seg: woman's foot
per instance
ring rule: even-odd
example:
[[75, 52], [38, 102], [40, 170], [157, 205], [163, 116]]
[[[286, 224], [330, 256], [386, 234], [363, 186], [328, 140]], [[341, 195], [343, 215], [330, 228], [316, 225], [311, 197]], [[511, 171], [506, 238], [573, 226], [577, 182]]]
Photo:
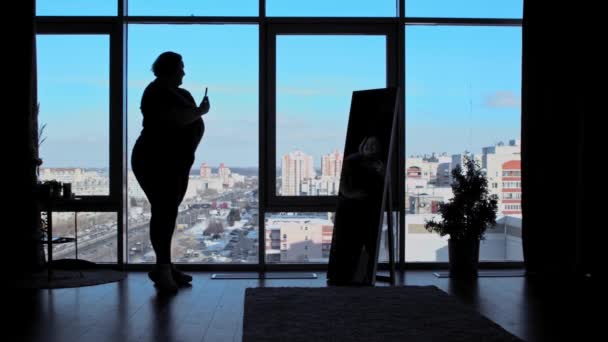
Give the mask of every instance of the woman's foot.
[[193, 277], [179, 270], [172, 263], [171, 268], [173, 278], [177, 284], [178, 285], [189, 285], [192, 281]]
[[171, 264], [161, 264], [157, 265], [156, 269], [148, 273], [149, 277], [155, 284], [158, 289], [165, 292], [175, 292], [179, 289], [173, 277], [171, 268]]

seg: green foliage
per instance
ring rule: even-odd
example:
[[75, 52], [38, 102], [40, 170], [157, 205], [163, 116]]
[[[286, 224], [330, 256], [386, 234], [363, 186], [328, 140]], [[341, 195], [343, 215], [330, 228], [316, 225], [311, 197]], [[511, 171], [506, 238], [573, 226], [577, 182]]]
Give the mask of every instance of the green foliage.
[[222, 223], [216, 220], [212, 220], [208, 225], [204, 232], [204, 235], [212, 235], [220, 234], [224, 232], [224, 227]]
[[33, 130], [31, 140], [32, 138], [32, 161], [34, 164], [36, 172], [36, 178], [39, 178], [39, 169], [43, 162], [39, 155], [41, 146], [44, 142], [46, 140], [46, 136], [44, 136], [44, 131], [46, 127], [46, 124], [44, 124], [40, 127], [38, 127], [38, 119], [40, 107], [40, 103], [37, 103], [33, 109], [33, 117], [32, 119], [34, 123], [32, 127]]
[[497, 196], [489, 194], [486, 175], [472, 156], [464, 156], [464, 166], [466, 171], [459, 165], [451, 171], [453, 179], [451, 186], [455, 196], [447, 202], [439, 204], [439, 211], [443, 220], [439, 222], [432, 219], [425, 222], [425, 228], [430, 232], [435, 232], [443, 236], [450, 234], [450, 239], [483, 239], [487, 228], [496, 224]]

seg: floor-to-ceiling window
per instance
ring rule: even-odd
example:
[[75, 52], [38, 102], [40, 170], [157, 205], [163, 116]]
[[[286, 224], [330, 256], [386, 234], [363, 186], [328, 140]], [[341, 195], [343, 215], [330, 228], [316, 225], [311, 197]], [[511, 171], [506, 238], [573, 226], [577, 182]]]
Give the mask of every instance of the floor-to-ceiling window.
[[417, 17], [405, 27], [405, 119], [405, 239], [406, 262], [448, 262], [447, 236], [443, 237], [427, 231], [423, 226], [428, 219], [439, 218], [439, 204], [453, 197], [451, 186], [451, 170], [461, 163], [465, 155], [473, 155], [487, 175], [490, 192], [498, 196], [497, 224], [489, 229], [480, 247], [480, 261], [523, 261], [521, 238], [521, 109], [521, 28], [517, 25], [505, 25], [504, 21], [490, 18], [522, 18], [522, 1], [501, 1], [496, 4], [477, 1], [410, 1], [405, 2], [407, 17]]
[[[258, 96], [258, 25], [183, 25], [133, 24], [128, 27], [128, 151], [129, 155], [142, 127], [142, 116], [139, 108], [143, 90], [154, 77], [150, 67], [157, 56], [164, 51], [175, 51], [182, 55], [186, 73], [182, 87], [190, 91], [197, 102], [201, 101], [207, 88], [211, 106], [210, 112], [204, 116], [205, 131], [196, 153], [187, 191], [179, 211], [172, 250], [174, 262], [193, 263], [257, 263], [258, 243]], [[150, 204], [128, 166], [129, 263], [154, 262], [155, 256], [149, 241]]]
[[370, 25], [312, 24], [304, 25], [276, 23], [268, 25], [268, 99], [269, 115], [268, 136], [265, 140], [266, 153], [270, 162], [266, 188], [267, 194], [265, 217], [266, 262], [270, 264], [281, 263], [327, 263], [333, 231], [335, 202], [338, 195], [342, 166], [344, 145], [352, 94], [356, 90], [382, 88], [396, 83], [389, 77], [395, 64], [393, 38], [395, 34], [391, 26], [374, 24]]
[[39, 153], [43, 163], [39, 169], [40, 180], [55, 180], [72, 183], [72, 191], [76, 196], [89, 195], [109, 195], [110, 191], [108, 174], [109, 164], [109, 100], [110, 96], [109, 81], [109, 36], [84, 34], [52, 35], [37, 35], [37, 69], [39, 116]]
[[[75, 196], [72, 200], [67, 199], [59, 205], [53, 205], [50, 209], [55, 212], [52, 218], [53, 236], [76, 238], [76, 243], [53, 244], [54, 258], [76, 258], [103, 263], [118, 263], [119, 236], [118, 219], [119, 178], [111, 177], [111, 169], [115, 172], [120, 169], [113, 161], [120, 153], [116, 150], [112, 151], [110, 143], [112, 131], [111, 118], [111, 32], [109, 26], [103, 24], [88, 26], [77, 24], [69, 26], [41, 25], [36, 38], [36, 58], [38, 114], [38, 152], [42, 163], [37, 170], [39, 181], [53, 181], [70, 184], [71, 193]], [[41, 6], [40, 11], [45, 12], [45, 7]]]
[[[151, 208], [130, 170], [129, 154], [141, 128], [140, 95], [152, 78], [151, 64], [162, 51], [174, 51], [183, 55], [186, 71], [183, 85], [199, 102], [207, 87], [212, 109], [205, 117], [206, 130], [196, 156], [186, 197], [180, 208], [173, 248], [174, 261], [184, 263], [256, 266], [262, 264], [324, 264], [328, 260], [351, 94], [353, 90], [399, 86], [404, 96], [400, 113], [399, 176], [394, 189], [399, 196], [399, 211], [395, 212], [401, 262], [447, 262], [446, 240], [423, 229], [425, 220], [436, 215], [437, 204], [451, 197], [449, 172], [467, 152], [474, 154], [487, 173], [491, 191], [499, 196], [499, 220], [481, 244], [481, 261], [521, 261], [521, 177], [520, 148], [521, 28], [522, 0], [501, 1], [490, 6], [484, 1], [415, 0], [286, 2], [277, 0], [201, 1], [116, 0], [88, 2], [86, 7], [72, 1], [37, 0], [37, 52], [39, 123], [42, 134], [40, 178], [71, 182], [76, 197], [54, 216], [57, 234], [79, 236], [78, 252], [77, 257], [99, 262], [150, 263], [156, 260], [147, 236]], [[386, 260], [387, 250], [383, 241], [380, 258]]]

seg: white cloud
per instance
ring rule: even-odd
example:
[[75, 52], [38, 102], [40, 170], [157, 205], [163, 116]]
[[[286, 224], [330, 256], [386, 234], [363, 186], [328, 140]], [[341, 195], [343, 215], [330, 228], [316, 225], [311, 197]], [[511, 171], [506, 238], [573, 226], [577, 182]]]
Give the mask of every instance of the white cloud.
[[485, 96], [484, 103], [485, 106], [493, 108], [519, 108], [521, 104], [521, 96], [517, 95], [511, 91], [497, 91], [493, 93]]

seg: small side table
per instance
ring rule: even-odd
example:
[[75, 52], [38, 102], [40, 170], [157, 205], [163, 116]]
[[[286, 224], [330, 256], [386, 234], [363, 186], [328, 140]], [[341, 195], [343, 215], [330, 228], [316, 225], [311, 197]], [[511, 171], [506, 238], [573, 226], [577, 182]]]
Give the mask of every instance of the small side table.
[[[77, 239], [70, 237], [53, 237], [53, 228], [52, 221], [53, 205], [54, 199], [49, 199], [51, 200], [46, 201], [46, 205], [43, 211], [46, 211], [47, 217], [46, 233], [46, 237], [42, 237], [40, 240], [41, 244], [47, 244], [47, 260], [46, 264], [47, 270], [47, 276], [49, 283], [52, 279], [53, 253], [53, 244], [59, 244], [75, 242], [77, 251]], [[77, 225], [75, 228], [75, 233], [77, 237]], [[76, 225], [76, 219], [74, 224]]]

